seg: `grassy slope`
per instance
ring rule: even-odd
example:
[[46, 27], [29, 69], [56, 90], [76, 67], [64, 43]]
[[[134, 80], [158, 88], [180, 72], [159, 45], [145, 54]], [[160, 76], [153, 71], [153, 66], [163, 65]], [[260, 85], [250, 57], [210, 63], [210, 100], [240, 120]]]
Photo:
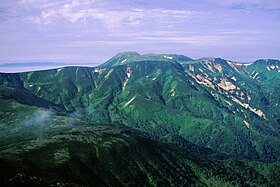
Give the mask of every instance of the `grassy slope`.
[[[107, 78], [103, 78], [110, 72], [110, 68], [100, 73], [96, 73], [93, 68], [65, 68], [60, 71], [56, 70], [35, 72], [18, 74], [1, 74], [2, 87], [0, 103], [1, 129], [0, 160], [3, 172], [1, 182], [7, 184], [7, 179], [13, 179], [10, 184], [19, 185], [24, 180], [24, 184], [43, 185], [60, 182], [66, 185], [76, 185], [97, 184], [101, 186], [114, 185], [140, 186], [145, 185], [158, 186], [174, 184], [181, 185], [235, 186], [272, 185], [279, 186], [279, 164], [267, 164], [227, 159], [223, 156], [221, 161], [208, 150], [187, 142], [185, 139], [190, 139], [194, 142], [227, 152], [231, 145], [239, 144], [236, 154], [240, 156], [240, 151], [248, 151], [248, 155], [257, 155], [252, 150], [242, 146], [251, 138], [257, 140], [248, 129], [234, 126], [235, 123], [224, 126], [217, 122], [221, 116], [224, 121], [224, 115], [230, 115], [225, 105], [217, 105], [217, 101], [211, 96], [208, 90], [197, 84], [193, 84], [180, 65], [173, 63], [144, 62], [140, 64], [130, 64], [133, 72], [125, 90], [122, 90], [122, 84], [125, 80], [127, 65], [116, 67]], [[145, 138], [133, 131], [125, 131], [103, 126], [76, 126], [87, 123], [76, 118], [81, 118], [88, 121], [100, 120], [95, 123], [107, 121], [124, 124], [133, 128], [150, 133]], [[123, 107], [125, 103], [136, 95], [137, 97], [127, 107]], [[23, 89], [26, 94], [20, 101], [15, 93], [22, 94]], [[170, 89], [175, 86], [175, 97], [171, 97]], [[159, 135], [161, 140], [172, 144], [161, 143], [150, 139], [158, 139]], [[261, 138], [265, 136], [261, 133], [257, 144], [263, 143]], [[207, 107], [205, 112], [199, 113], [203, 107]], [[268, 147], [268, 155], [274, 150]], [[240, 136], [233, 139], [239, 132]], [[64, 110], [69, 110], [67, 115]], [[216, 115], [220, 111], [222, 115]], [[260, 132], [254, 131], [256, 135]]]
[[[225, 103], [226, 97], [222, 94], [196, 83], [190, 75], [185, 72], [189, 64], [182, 66], [176, 62], [166, 60], [160, 61], [142, 61], [126, 64], [112, 68], [85, 68], [73, 67], [44, 71], [16, 74], [17, 79], [24, 89], [39, 99], [51, 103], [49, 105], [57, 111], [67, 110], [69, 115], [80, 118], [91, 123], [119, 123], [144, 132], [148, 132], [152, 136], [165, 136], [169, 134], [177, 134], [194, 143], [240, 158], [268, 161], [274, 161], [278, 159], [280, 154], [278, 129], [269, 121], [261, 119], [235, 103], [231, 108]], [[258, 94], [259, 84], [247, 76], [240, 74], [220, 60], [225, 72], [221, 74], [211, 72], [198, 62], [192, 64], [196, 69], [203, 68], [208, 75], [217, 78], [217, 83], [224, 76], [230, 77], [234, 76], [239, 80], [238, 84], [243, 92], [250, 93], [254, 100], [253, 107], [260, 107], [263, 103], [263, 93]], [[243, 121], [245, 119], [250, 122], [251, 126], [248, 130]], [[128, 80], [127, 73], [129, 68], [131, 75]], [[7, 75], [13, 78], [13, 73]], [[126, 86], [123, 91], [123, 86], [126, 81]], [[12, 81], [13, 85], [19, 85]], [[269, 111], [264, 107], [265, 112]], [[245, 82], [245, 86], [240, 86]]]
[[[280, 88], [280, 83], [279, 85], [280, 77], [279, 69], [280, 65], [280, 61], [276, 60], [258, 60], [251, 65], [246, 68], [246, 71], [248, 75], [252, 76], [256, 75], [255, 78], [258, 83], [262, 86], [262, 89], [268, 99], [269, 105], [269, 110], [271, 117], [276, 121], [275, 123], [279, 126], [275, 129], [279, 129], [280, 119], [280, 113], [279, 115], [280, 107], [280, 97], [278, 92]], [[274, 69], [270, 68], [274, 66]]]
[[[22, 141], [18, 141], [6, 146], [1, 146], [0, 155], [0, 160], [2, 177], [1, 180], [2, 184], [16, 184], [20, 185], [35, 184], [39, 183], [49, 185], [59, 183], [66, 185], [125, 186], [168, 186], [173, 185], [178, 186], [182, 185], [193, 186], [250, 186], [257, 185], [264, 186], [268, 184], [279, 183], [278, 178], [273, 178], [277, 171], [273, 174], [273, 170], [277, 169], [277, 165], [256, 164], [252, 163], [229, 160], [218, 160], [203, 156], [203, 154], [197, 154], [195, 150], [191, 151], [187, 151], [179, 147], [169, 144], [162, 144], [136, 135], [126, 130], [118, 130], [107, 126], [80, 126], [61, 131], [63, 132], [48, 133], [39, 139], [33, 139]], [[259, 170], [265, 168], [265, 172]]]

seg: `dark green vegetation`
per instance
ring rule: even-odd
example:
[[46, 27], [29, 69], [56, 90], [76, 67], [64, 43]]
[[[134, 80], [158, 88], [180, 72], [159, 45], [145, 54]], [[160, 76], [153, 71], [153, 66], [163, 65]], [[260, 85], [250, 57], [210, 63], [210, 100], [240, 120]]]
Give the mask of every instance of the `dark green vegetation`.
[[244, 65], [219, 59], [194, 60], [181, 55], [143, 55], [133, 52], [119, 53], [99, 67], [68, 67], [50, 70], [12, 74], [0, 74], [0, 162], [3, 175], [1, 182], [5, 185], [19, 185], [23, 180], [25, 185], [46, 186], [59, 182], [59, 185], [138, 186], [279, 186], [280, 171], [279, 167], [280, 149], [280, 97], [277, 92], [280, 88], [280, 62], [276, 60], [259, 60], [250, 65]]

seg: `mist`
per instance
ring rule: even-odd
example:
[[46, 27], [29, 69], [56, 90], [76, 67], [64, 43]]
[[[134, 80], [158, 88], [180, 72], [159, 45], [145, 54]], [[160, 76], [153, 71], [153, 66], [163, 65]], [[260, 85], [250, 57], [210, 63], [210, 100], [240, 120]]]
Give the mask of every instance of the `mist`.
[[29, 116], [26, 116], [26, 119], [21, 123], [24, 127], [32, 129], [32, 133], [34, 133], [37, 137], [38, 140], [42, 140], [43, 134], [43, 133], [50, 125], [51, 119], [54, 114], [54, 112], [50, 110], [46, 109], [37, 109], [34, 113]]

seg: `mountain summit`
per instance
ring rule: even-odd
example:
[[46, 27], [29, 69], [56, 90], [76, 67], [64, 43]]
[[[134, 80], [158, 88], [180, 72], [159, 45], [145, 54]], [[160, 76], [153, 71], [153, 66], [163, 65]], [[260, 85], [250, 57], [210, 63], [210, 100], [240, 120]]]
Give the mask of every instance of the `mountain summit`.
[[120, 65], [127, 64], [132, 62], [143, 61], [172, 61], [183, 62], [192, 61], [194, 60], [190, 58], [183, 55], [169, 54], [150, 54], [140, 55], [139, 53], [135, 52], [123, 52], [117, 54], [104, 63], [105, 64], [100, 65], [100, 67], [112, 67]]
[[105, 64], [100, 65], [100, 67], [111, 67], [124, 64], [125, 63], [129, 63], [127, 62], [132, 61], [138, 59], [136, 58], [142, 56], [139, 53], [132, 51], [131, 52], [127, 51], [126, 52], [122, 52], [117, 54], [104, 63]]

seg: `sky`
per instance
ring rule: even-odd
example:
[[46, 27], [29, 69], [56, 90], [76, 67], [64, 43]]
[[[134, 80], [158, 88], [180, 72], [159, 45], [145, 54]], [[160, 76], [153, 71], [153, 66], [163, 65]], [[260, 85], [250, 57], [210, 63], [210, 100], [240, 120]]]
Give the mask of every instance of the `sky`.
[[232, 60], [246, 62], [262, 58], [273, 58], [280, 59], [280, 0], [168, 0], [47, 0], [0, 0], [0, 64], [18, 62], [60, 62], [73, 64], [88, 63], [102, 63], [117, 53], [124, 51], [136, 51], [141, 54], [152, 53], [173, 53], [186, 55], [192, 58], [211, 57], [220, 57]]

